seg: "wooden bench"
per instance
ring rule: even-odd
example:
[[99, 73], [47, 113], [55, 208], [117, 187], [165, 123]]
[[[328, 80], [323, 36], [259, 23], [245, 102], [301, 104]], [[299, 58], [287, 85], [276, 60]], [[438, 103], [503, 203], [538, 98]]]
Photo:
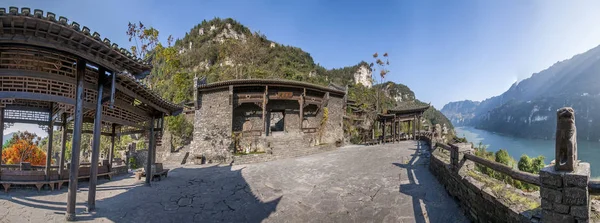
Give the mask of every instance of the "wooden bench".
[[[162, 176], [167, 177], [169, 169], [163, 169], [162, 163], [155, 163], [155, 171], [151, 171], [153, 172], [151, 180], [157, 178], [159, 181], [162, 180]], [[144, 170], [135, 172], [136, 180], [141, 180], [141, 178], [146, 176], [145, 172], [143, 171]]]
[[[46, 183], [50, 186], [51, 190], [54, 190], [55, 186], [60, 190], [63, 184], [69, 181], [69, 173], [67, 169], [62, 176], [58, 175], [57, 171], [51, 171], [47, 180], [44, 171], [35, 171], [13, 170], [2, 170], [1, 178], [0, 183], [4, 188], [5, 192], [9, 192], [8, 191], [12, 185], [35, 185], [39, 192]], [[111, 180], [115, 172], [109, 172], [104, 170], [108, 168], [102, 168], [98, 167], [98, 177], [104, 176]], [[85, 166], [83, 171], [80, 167], [79, 173], [83, 174], [85, 175], [78, 176], [78, 179], [84, 179], [90, 177], [89, 172], [89, 167], [87, 167], [87, 172]]]
[[[57, 184], [57, 188], [59, 191], [64, 183], [69, 181], [68, 177], [68, 173], [67, 176], [67, 177], [60, 180], [49, 181], [51, 189], [53, 190], [54, 188], [54, 184]], [[112, 176], [117, 173], [115, 172], [117, 171], [114, 171], [110, 172], [99, 173], [98, 172], [97, 177], [105, 176], [108, 180], [112, 180]], [[78, 176], [78, 179], [86, 179], [90, 178], [90, 175], [84, 175], [82, 176]]]
[[[49, 182], [46, 178], [45, 171], [20, 170], [2, 170], [0, 185], [1, 183], [7, 193], [12, 184], [18, 185], [35, 185], [39, 191], [43, 186]], [[58, 178], [57, 174], [51, 174], [51, 178]]]

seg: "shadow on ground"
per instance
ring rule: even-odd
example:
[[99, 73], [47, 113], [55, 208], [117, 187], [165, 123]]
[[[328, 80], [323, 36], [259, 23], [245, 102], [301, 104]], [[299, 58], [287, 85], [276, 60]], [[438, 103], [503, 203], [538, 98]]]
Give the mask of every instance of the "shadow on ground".
[[[230, 166], [211, 166], [202, 168], [189, 168], [181, 167], [171, 170], [168, 178], [153, 182], [150, 188], [144, 185], [143, 180], [135, 181], [131, 175], [115, 177], [111, 183], [101, 179], [97, 189], [96, 212], [86, 213], [85, 208], [87, 201], [87, 182], [80, 182], [77, 205], [78, 221], [92, 221], [102, 219], [117, 222], [260, 222], [274, 212], [282, 197], [266, 202], [261, 201], [258, 196], [254, 194], [242, 175], [242, 170], [232, 170]], [[11, 190], [10, 195], [2, 196], [0, 198], [14, 204], [10, 206], [21, 206], [36, 208], [32, 211], [50, 212], [63, 218], [66, 207], [67, 187], [63, 187], [60, 191], [48, 191], [36, 192], [29, 190]], [[53, 215], [50, 219], [61, 219]]]
[[412, 206], [416, 223], [435, 222], [469, 222], [461, 213], [447, 213], [445, 209], [455, 210], [452, 208], [448, 206], [457, 206], [453, 199], [449, 197], [444, 188], [437, 184], [433, 185], [428, 185], [420, 184], [419, 181], [428, 182], [437, 182], [437, 179], [430, 173], [428, 168], [429, 162], [429, 147], [422, 142], [418, 141], [415, 152], [400, 163], [393, 163], [394, 165], [406, 170], [406, 174], [400, 177], [401, 179], [400, 192], [412, 197]]

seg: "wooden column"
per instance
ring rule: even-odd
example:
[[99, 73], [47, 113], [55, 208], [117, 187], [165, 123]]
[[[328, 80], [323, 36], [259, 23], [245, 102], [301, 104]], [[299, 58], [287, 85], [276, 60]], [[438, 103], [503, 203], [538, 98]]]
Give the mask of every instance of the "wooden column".
[[269, 127], [266, 120], [266, 111], [268, 96], [268, 86], [265, 86], [265, 91], [263, 97], [262, 115], [263, 131], [266, 137], [267, 136], [268, 136], [269, 131]]
[[4, 143], [4, 137], [3, 139], [4, 131], [4, 108], [2, 107], [0, 107], [0, 144], [3, 144], [1, 145], [0, 146], [0, 166], [2, 163], [2, 147]]
[[154, 151], [153, 147], [154, 147], [153, 143], [154, 137], [154, 125], [155, 120], [154, 116], [152, 116], [150, 121], [149, 140], [148, 151], [147, 160], [146, 171], [145, 169], [146, 174], [145, 183], [148, 187], [150, 184], [152, 177], [151, 166], [152, 168], [152, 154]]
[[67, 117], [66, 113], [63, 113], [61, 117], [62, 123], [62, 127], [61, 144], [61, 148], [58, 172], [59, 173], [59, 177], [62, 176], [64, 170], [65, 156], [66, 149], [67, 135]]
[[46, 159], [45, 174], [46, 180], [50, 180], [50, 172], [52, 157], [53, 134], [53, 129], [54, 127], [52, 118], [53, 108], [53, 103], [50, 103], [49, 116], [48, 124], [48, 128], [47, 133], [48, 131], [48, 137]]
[[106, 71], [100, 66], [98, 73], [98, 78], [96, 110], [95, 114], [94, 123], [92, 151], [91, 157], [90, 176], [89, 182], [88, 201], [88, 212], [94, 210], [95, 208], [96, 191], [98, 168], [99, 156], [102, 126], [102, 101], [104, 84], [103, 84]]
[[115, 142], [116, 133], [115, 128], [116, 130], [116, 124], [112, 124], [111, 139], [111, 146], [109, 152], [109, 171], [112, 171], [113, 160], [114, 156]]
[[407, 136], [407, 140], [411, 140], [410, 139], [409, 135], [412, 129], [412, 123], [409, 119], [407, 122], [408, 126], [407, 131], [408, 129]]
[[416, 140], [416, 131], [417, 124], [417, 120], [416, 116], [417, 118], [416, 114], [414, 117], [413, 115], [413, 140]]
[[386, 120], [384, 119], [383, 118], [382, 131], [382, 143], [385, 144], [386, 139], [385, 135], [386, 137], [385, 130], [386, 124]]
[[372, 135], [371, 133], [372, 139], [373, 141], [375, 138], [375, 130], [376, 124], [373, 124], [372, 131], [371, 130]]
[[392, 142], [394, 142], [395, 144], [397, 133], [396, 134], [397, 128], [396, 119], [395, 116], [392, 122], [392, 127], [393, 125], [392, 132]]
[[299, 101], [299, 116], [300, 118], [299, 129], [301, 132], [303, 127], [302, 125], [304, 117], [303, 111], [304, 105], [304, 96], [306, 95], [302, 94]]
[[67, 206], [66, 221], [74, 221], [76, 216], [75, 213], [78, 177], [81, 139], [83, 121], [84, 83], [84, 79], [86, 68], [86, 61], [78, 58], [76, 68], [76, 89], [75, 98], [74, 119], [74, 123], [72, 145], [72, 149], [69, 180], [67, 202]]

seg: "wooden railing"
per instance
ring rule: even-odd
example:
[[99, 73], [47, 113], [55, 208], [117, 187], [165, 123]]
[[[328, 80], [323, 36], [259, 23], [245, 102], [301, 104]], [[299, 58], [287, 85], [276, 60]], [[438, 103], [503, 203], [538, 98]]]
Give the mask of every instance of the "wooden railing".
[[[478, 164], [485, 166], [494, 170], [495, 171], [508, 175], [514, 179], [535, 185], [540, 186], [541, 184], [539, 175], [521, 171], [513, 168], [509, 166], [474, 155], [469, 152], [465, 152], [463, 155], [464, 159], [470, 160]], [[460, 160], [458, 160], [459, 154], [458, 147], [448, 145], [441, 143], [437, 143], [436, 146], [450, 152], [451, 162], [452, 166], [458, 169]]]
[[521, 171], [513, 169], [513, 168], [497, 162], [488, 160], [471, 154], [464, 154], [465, 158], [474, 162], [480, 164], [507, 175], [514, 179], [539, 186], [540, 186], [540, 179], [539, 175]]
[[600, 195], [600, 180], [590, 180], [588, 183], [588, 190], [589, 194], [596, 195]]

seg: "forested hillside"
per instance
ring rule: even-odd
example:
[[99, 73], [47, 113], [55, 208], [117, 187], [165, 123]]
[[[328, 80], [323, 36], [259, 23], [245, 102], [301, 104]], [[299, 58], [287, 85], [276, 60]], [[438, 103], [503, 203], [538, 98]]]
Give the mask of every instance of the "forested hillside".
[[[192, 101], [193, 93], [193, 77], [206, 78], [207, 83], [233, 79], [256, 78], [273, 78], [286, 79], [309, 82], [326, 86], [332, 84], [349, 87], [349, 98], [363, 104], [372, 105], [376, 102], [376, 94], [382, 97], [380, 111], [396, 107], [402, 102], [412, 102], [417, 101], [413, 92], [405, 85], [388, 82], [370, 87], [357, 83], [356, 79], [371, 79], [373, 64], [362, 61], [357, 64], [337, 69], [327, 69], [315, 62], [310, 54], [297, 47], [283, 45], [270, 40], [264, 35], [258, 32], [253, 32], [248, 28], [231, 18], [225, 19], [216, 18], [209, 21], [203, 21], [194, 27], [181, 39], [175, 40], [171, 46], [171, 39], [166, 47], [157, 42], [158, 31], [141, 26], [133, 27], [139, 29], [137, 37], [135, 32], [131, 32], [134, 39], [139, 42], [144, 42], [150, 46], [147, 55], [139, 55], [151, 59], [154, 66], [153, 72], [143, 81], [167, 99], [177, 103], [186, 103]], [[191, 133], [192, 127], [177, 118], [170, 118], [168, 125], [172, 130], [178, 129], [181, 134]], [[426, 113], [426, 118], [431, 122], [450, 125], [449, 121], [438, 111], [433, 109]], [[183, 125], [186, 130], [182, 131]]]

